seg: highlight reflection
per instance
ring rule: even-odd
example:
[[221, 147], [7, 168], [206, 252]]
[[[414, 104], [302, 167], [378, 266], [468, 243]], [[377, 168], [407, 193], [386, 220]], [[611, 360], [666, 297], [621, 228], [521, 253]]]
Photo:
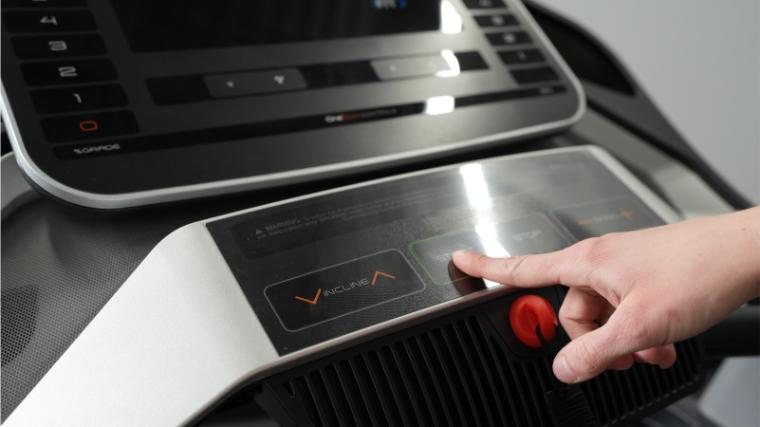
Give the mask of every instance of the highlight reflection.
[[462, 32], [462, 18], [451, 3], [447, 0], [443, 0], [440, 4], [441, 32], [445, 34], [457, 34]]
[[455, 101], [454, 97], [450, 96], [438, 96], [436, 97], [431, 97], [425, 101], [425, 108], [424, 113], [430, 115], [437, 115], [449, 113], [454, 111], [455, 105]]
[[[466, 195], [470, 206], [475, 212], [475, 231], [486, 255], [494, 257], [502, 257], [509, 256], [508, 252], [499, 241], [496, 225], [498, 219], [493, 209], [493, 200], [490, 194], [481, 164], [467, 164], [459, 167], [459, 172], [463, 180]], [[502, 285], [495, 282], [484, 280], [485, 286], [489, 288], [497, 287]]]

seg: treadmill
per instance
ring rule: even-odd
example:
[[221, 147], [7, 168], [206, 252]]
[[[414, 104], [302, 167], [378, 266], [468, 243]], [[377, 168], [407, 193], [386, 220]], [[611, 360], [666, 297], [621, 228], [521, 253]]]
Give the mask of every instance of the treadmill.
[[[390, 117], [386, 106], [331, 111], [318, 122], [302, 117], [274, 124], [217, 124], [213, 136], [181, 129], [182, 122], [155, 135], [141, 133], [154, 124], [139, 117], [106, 143], [88, 137], [52, 143], [53, 151], [33, 154], [42, 144], [19, 143], [19, 134], [45, 136], [45, 124], [74, 124], [75, 132], [97, 121], [98, 131], [114, 129], [99, 121], [127, 105], [136, 110], [143, 100], [130, 89], [122, 93], [131, 99], [92, 118], [46, 112], [29, 133], [24, 120], [9, 124], [9, 109], [4, 110], [2, 177], [2, 422], [9, 425], [70, 424], [183, 424], [204, 426], [273, 425], [753, 425], [753, 376], [760, 351], [757, 305], [748, 305], [702, 336], [677, 344], [678, 364], [666, 371], [638, 365], [627, 372], [609, 372], [580, 386], [559, 385], [550, 372], [551, 358], [567, 339], [559, 327], [535, 344], [508, 321], [508, 309], [538, 296], [556, 311], [565, 293], [562, 287], [510, 294], [451, 270], [445, 255], [463, 246], [495, 254], [543, 252], [558, 249], [584, 237], [733, 211], [751, 206], [696, 154], [601, 42], [539, 5], [495, 2], [453, 2], [457, 11], [473, 10], [473, 22], [489, 27], [497, 15], [534, 20], [551, 43], [539, 47], [562, 81], [550, 92], [531, 82], [537, 96], [563, 98], [551, 112], [536, 100], [536, 111], [556, 116], [539, 129], [529, 122], [492, 124], [467, 116], [469, 126], [482, 126], [477, 135], [452, 134], [439, 151], [423, 135], [434, 131], [424, 109], [474, 108], [515, 108], [488, 103], [522, 98], [513, 91], [490, 91], [488, 96], [460, 93], [416, 106], [411, 102], [396, 104]], [[280, 127], [299, 127], [306, 136], [329, 132], [340, 155], [359, 155], [370, 160], [334, 159], [337, 169], [310, 165], [319, 151], [310, 151], [286, 166], [274, 151], [252, 172], [237, 151], [221, 179], [201, 163], [212, 154], [205, 139], [243, 134], [273, 139], [283, 151], [292, 143]], [[187, 74], [148, 81], [145, 96], [189, 113], [207, 98], [222, 98], [225, 103], [247, 102], [239, 86], [266, 98], [259, 70], [230, 74]], [[384, 59], [275, 68], [275, 75], [297, 83], [285, 91], [297, 97], [302, 84], [347, 85], [382, 75], [394, 66], [409, 74], [387, 80], [412, 86], [421, 71], [391, 53]], [[191, 161], [194, 178], [166, 172], [162, 191], [146, 190], [138, 177], [110, 194], [86, 176], [151, 176], [183, 138], [198, 138]], [[377, 144], [377, 131], [340, 122], [358, 117], [380, 127], [384, 120], [409, 120], [393, 132], [411, 131], [429, 146], [406, 147], [411, 156], [371, 151], [372, 144], [341, 153], [341, 141], [362, 136]], [[231, 283], [224, 297], [205, 292], [204, 266], [219, 258], [231, 272], [214, 280]], [[484, 72], [470, 51], [452, 49], [460, 74]], [[164, 286], [153, 295], [129, 292], [149, 282], [171, 283], [179, 275], [183, 286]], [[436, 57], [424, 76], [453, 70], [443, 54]], [[216, 253], [194, 251], [200, 231]], [[74, 155], [93, 156], [76, 170], [67, 163]], [[490, 64], [510, 48], [479, 54]], [[408, 2], [371, 2], [378, 7], [403, 9]], [[86, 2], [61, 2], [58, 11], [70, 12]], [[126, 1], [114, 0], [112, 8], [128, 16]], [[133, 377], [107, 376], [113, 366]], [[134, 32], [134, 45], [154, 50]], [[28, 104], [6, 101], [7, 105], [35, 108], [32, 96]], [[302, 172], [282, 175], [276, 168], [289, 168]], [[103, 148], [119, 143], [125, 153]], [[185, 329], [165, 327], [175, 320]], [[20, 147], [29, 161], [18, 161]], [[139, 163], [117, 161], [125, 155]], [[222, 322], [204, 330], [213, 318]]]

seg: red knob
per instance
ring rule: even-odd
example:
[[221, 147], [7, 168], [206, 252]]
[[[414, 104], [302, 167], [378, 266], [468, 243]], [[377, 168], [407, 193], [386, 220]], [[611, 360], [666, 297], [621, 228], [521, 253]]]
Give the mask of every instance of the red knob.
[[554, 339], [556, 334], [557, 318], [555, 311], [550, 302], [544, 298], [536, 295], [525, 295], [516, 299], [512, 304], [509, 310], [509, 323], [513, 332], [520, 342], [529, 347], [535, 348], [539, 348]]

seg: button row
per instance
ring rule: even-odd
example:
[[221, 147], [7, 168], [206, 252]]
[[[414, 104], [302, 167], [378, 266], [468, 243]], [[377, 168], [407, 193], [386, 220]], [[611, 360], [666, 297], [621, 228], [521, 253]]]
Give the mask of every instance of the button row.
[[[98, 34], [70, 34], [70, 32], [91, 31], [97, 28], [93, 15], [86, 9], [48, 9], [44, 7], [69, 8], [86, 6], [85, 0], [5, 0], [2, 20], [9, 32], [17, 34], [24, 33], [47, 33], [43, 35], [14, 35], [10, 40], [16, 57], [23, 60], [55, 59], [51, 61], [22, 63], [21, 70], [26, 83], [31, 86], [90, 84], [86, 86], [70, 86], [62, 88], [36, 89], [30, 92], [32, 102], [38, 114], [52, 114], [123, 107], [128, 103], [127, 96], [121, 86], [115, 83], [96, 85], [90, 83], [115, 80], [118, 73], [111, 61], [105, 58], [73, 60], [64, 59], [74, 57], [101, 56], [107, 53], [104, 41]], [[49, 142], [65, 142], [106, 138], [137, 132], [138, 126], [134, 115], [131, 111], [90, 112], [82, 115], [50, 117], [41, 120], [42, 130]], [[23, 11], [5, 11], [8, 7], [35, 9]]]
[[205, 76], [204, 80], [211, 96], [215, 98], [246, 95], [304, 89], [307, 85], [301, 73], [296, 69], [286, 69], [282, 70], [274, 70], [250, 72]]
[[432, 76], [445, 77], [452, 77], [464, 72], [488, 69], [488, 65], [478, 51], [467, 51], [444, 55], [440, 53], [410, 57], [359, 60], [347, 62], [315, 64], [279, 69], [243, 71], [208, 75], [168, 76], [148, 79], [146, 83], [155, 103], [161, 105], [206, 101], [210, 99], [267, 94], [291, 91], [373, 83], [400, 79], [421, 78]]

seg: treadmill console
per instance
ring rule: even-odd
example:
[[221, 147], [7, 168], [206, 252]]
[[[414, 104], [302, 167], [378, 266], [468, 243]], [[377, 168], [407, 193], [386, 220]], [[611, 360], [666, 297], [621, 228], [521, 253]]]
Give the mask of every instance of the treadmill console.
[[671, 369], [639, 365], [627, 371], [608, 373], [583, 385], [563, 386], [551, 375], [551, 360], [568, 338], [555, 319], [565, 293], [561, 286], [519, 291], [464, 275], [451, 266], [450, 255], [456, 249], [474, 249], [496, 256], [553, 251], [589, 236], [653, 226], [676, 220], [674, 212], [608, 154], [599, 148], [575, 147], [489, 159], [393, 177], [309, 195], [189, 224], [170, 234], [158, 244], [3, 423], [8, 427], [34, 425], [90, 425], [94, 419], [125, 426], [190, 424], [235, 392], [251, 396], [283, 425], [398, 425], [447, 425], [481, 424], [486, 425], [607, 425], [626, 424], [692, 390], [700, 379], [701, 357], [695, 340], [677, 344], [679, 362]]
[[664, 221], [606, 164], [599, 161], [596, 150], [576, 149], [506, 157], [435, 170], [275, 205], [215, 221], [206, 225], [276, 350], [281, 356], [382, 322], [386, 322], [485, 290], [504, 290], [503, 286], [467, 277], [450, 263], [452, 251], [463, 249], [475, 250], [493, 256], [520, 255], [555, 251], [588, 237], [661, 225]]
[[87, 207], [115, 209], [272, 186], [375, 169], [453, 153], [559, 129], [573, 123], [583, 110], [583, 96], [576, 79], [518, 0], [228, 0], [220, 1], [184, 0], [6, 0], [2, 10], [2, 112], [20, 167], [35, 185], [56, 198]]

